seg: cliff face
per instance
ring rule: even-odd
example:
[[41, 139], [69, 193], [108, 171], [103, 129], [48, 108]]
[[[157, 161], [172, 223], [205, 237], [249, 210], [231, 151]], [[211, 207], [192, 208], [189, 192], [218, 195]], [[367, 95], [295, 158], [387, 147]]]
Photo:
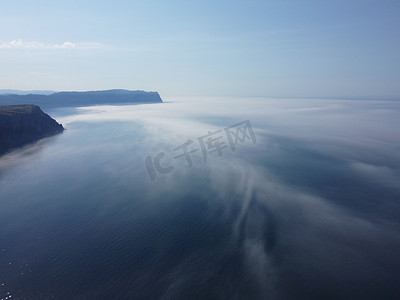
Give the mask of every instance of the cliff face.
[[10, 106], [0, 106], [0, 155], [12, 149], [37, 140], [41, 138], [53, 135], [62, 132], [64, 129], [62, 125], [58, 123], [48, 115], [43, 112], [37, 105], [12, 105]]

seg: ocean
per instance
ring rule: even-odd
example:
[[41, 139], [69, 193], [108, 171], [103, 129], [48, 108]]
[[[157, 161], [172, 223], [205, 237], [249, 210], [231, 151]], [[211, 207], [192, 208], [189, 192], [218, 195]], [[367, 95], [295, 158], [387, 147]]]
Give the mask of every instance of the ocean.
[[40, 141], [0, 157], [0, 299], [396, 299], [400, 293], [400, 101], [317, 99], [228, 98], [171, 98], [160, 104], [115, 105], [53, 109], [46, 112], [67, 128], [63, 133]]

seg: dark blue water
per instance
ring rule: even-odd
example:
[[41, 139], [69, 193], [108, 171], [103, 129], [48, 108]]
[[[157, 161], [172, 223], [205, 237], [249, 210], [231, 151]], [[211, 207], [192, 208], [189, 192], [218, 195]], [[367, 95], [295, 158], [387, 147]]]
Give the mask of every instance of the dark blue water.
[[[48, 112], [66, 127], [66, 132], [0, 157], [0, 298], [23, 299], [396, 299], [400, 292], [400, 139], [399, 101], [373, 101], [239, 99], [187, 99], [159, 104], [62, 109]], [[237, 142], [235, 152], [231, 148], [224, 129], [249, 119], [257, 143], [248, 138]], [[218, 132], [211, 136], [225, 142], [220, 154], [210, 151], [205, 159], [198, 140], [209, 132]], [[160, 151], [165, 153], [160, 166], [174, 169], [151, 180], [145, 162], [147, 156], [153, 160]], [[192, 166], [174, 150], [189, 140], [190, 144]]]

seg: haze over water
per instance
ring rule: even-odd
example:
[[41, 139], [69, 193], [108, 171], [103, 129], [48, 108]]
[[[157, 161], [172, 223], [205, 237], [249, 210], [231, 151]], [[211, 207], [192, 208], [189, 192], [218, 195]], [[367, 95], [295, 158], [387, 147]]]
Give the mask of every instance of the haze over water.
[[[0, 157], [0, 299], [10, 295], [17, 299], [122, 299], [395, 299], [400, 292], [400, 133], [400, 102], [365, 100], [195, 98], [189, 99], [169, 99], [166, 103], [123, 106], [100, 106], [46, 111], [66, 128], [66, 132]], [[209, 153], [205, 162], [201, 149], [191, 154], [192, 168], [174, 149], [191, 139], [193, 148], [200, 148], [197, 138], [228, 127], [249, 119], [256, 138], [255, 144], [249, 139], [237, 143], [235, 152], [227, 144], [221, 155]], [[151, 180], [145, 162], [147, 157], [155, 158], [160, 151], [166, 153], [160, 165], [174, 169]]]

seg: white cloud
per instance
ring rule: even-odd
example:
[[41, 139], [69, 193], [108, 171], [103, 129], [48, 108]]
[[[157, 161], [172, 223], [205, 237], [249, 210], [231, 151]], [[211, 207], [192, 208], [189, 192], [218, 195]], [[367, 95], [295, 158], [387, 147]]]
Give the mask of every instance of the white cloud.
[[68, 41], [64, 42], [65, 43], [58, 45], [60, 44], [56, 44], [55, 43], [54, 48], [62, 48], [60, 49], [64, 48], [71, 49], [76, 48], [76, 44], [69, 41]]
[[98, 43], [82, 43], [78, 44], [70, 41], [66, 41], [60, 44], [47, 44], [40, 42], [34, 41], [30, 42], [26, 42], [21, 39], [17, 39], [9, 42], [0, 43], [0, 49], [91, 49], [98, 48], [102, 45]]

